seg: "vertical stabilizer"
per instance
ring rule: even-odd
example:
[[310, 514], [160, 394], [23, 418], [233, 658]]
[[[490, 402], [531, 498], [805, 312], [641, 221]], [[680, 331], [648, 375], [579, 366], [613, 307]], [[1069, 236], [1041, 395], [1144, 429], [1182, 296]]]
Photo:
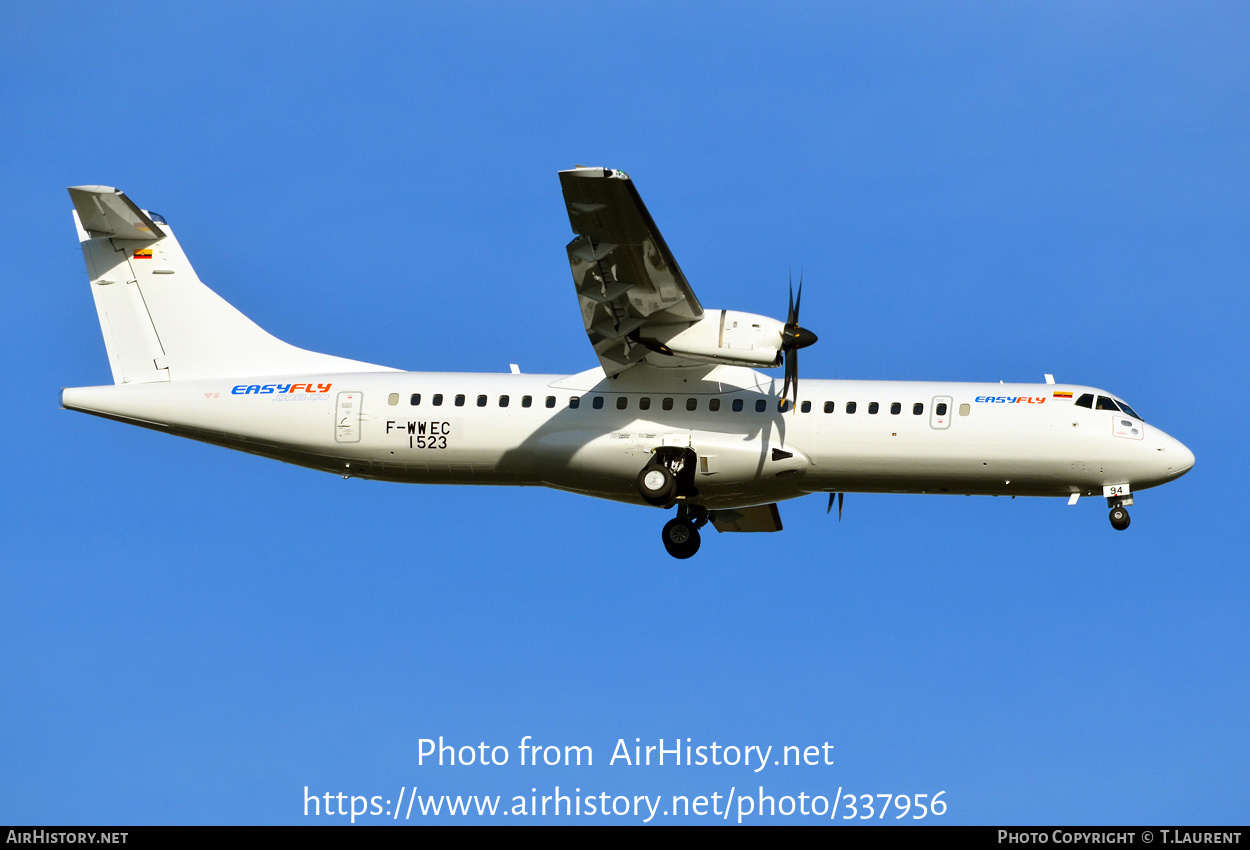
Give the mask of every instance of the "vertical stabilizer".
[[117, 189], [101, 186], [81, 186], [68, 189], [75, 208], [74, 214], [115, 384], [140, 383], [215, 377], [237, 377], [338, 372], [393, 371], [389, 368], [300, 349], [271, 336], [202, 283], [198, 278], [164, 218], [141, 210]]

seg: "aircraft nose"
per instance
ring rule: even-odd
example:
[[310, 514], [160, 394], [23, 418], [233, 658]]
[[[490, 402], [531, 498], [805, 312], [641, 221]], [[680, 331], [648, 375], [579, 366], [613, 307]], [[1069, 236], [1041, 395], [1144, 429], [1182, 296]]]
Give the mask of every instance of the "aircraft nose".
[[1178, 476], [1182, 475], [1191, 469], [1195, 462], [1195, 457], [1192, 451], [1178, 441], [1175, 441], [1174, 459], [1179, 461], [1179, 468], [1173, 473]]
[[1159, 432], [1162, 439], [1156, 447], [1158, 449], [1157, 474], [1161, 474], [1161, 481], [1174, 480], [1189, 471], [1195, 463], [1195, 457], [1192, 451], [1179, 441], [1169, 435]]

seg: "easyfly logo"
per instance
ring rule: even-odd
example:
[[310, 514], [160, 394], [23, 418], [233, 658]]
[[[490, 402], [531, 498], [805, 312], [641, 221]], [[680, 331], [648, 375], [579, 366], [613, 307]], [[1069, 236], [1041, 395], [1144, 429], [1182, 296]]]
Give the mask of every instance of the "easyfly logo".
[[1001, 397], [979, 396], [974, 399], [979, 403], [1018, 403], [1041, 404], [1046, 401], [1046, 397]]
[[333, 385], [329, 383], [324, 384], [298, 383], [293, 384], [241, 385], [234, 386], [231, 390], [232, 394], [272, 394], [295, 393], [328, 393]]

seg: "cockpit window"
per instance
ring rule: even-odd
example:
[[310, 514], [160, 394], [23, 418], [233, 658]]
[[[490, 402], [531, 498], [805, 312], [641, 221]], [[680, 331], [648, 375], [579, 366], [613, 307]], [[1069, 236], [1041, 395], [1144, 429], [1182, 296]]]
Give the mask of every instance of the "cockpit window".
[[1119, 408], [1113, 400], [1104, 396], [1098, 396], [1095, 408], [1093, 409], [1100, 410], [1119, 411]]
[[1092, 409], [1093, 401], [1093, 394], [1089, 393], [1085, 393], [1079, 397], [1075, 403], [1076, 406], [1084, 407], [1088, 409]]
[[1122, 411], [1135, 418], [1144, 421], [1142, 417], [1137, 413], [1128, 405], [1122, 401], [1119, 401], [1118, 403]]

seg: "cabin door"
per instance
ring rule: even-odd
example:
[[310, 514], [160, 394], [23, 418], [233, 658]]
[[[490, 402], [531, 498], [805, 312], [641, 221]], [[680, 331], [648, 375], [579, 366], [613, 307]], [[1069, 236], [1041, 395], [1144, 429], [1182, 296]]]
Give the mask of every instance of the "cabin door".
[[358, 443], [360, 439], [360, 424], [363, 395], [359, 392], [341, 392], [337, 394], [335, 435], [336, 441], [340, 443]]

